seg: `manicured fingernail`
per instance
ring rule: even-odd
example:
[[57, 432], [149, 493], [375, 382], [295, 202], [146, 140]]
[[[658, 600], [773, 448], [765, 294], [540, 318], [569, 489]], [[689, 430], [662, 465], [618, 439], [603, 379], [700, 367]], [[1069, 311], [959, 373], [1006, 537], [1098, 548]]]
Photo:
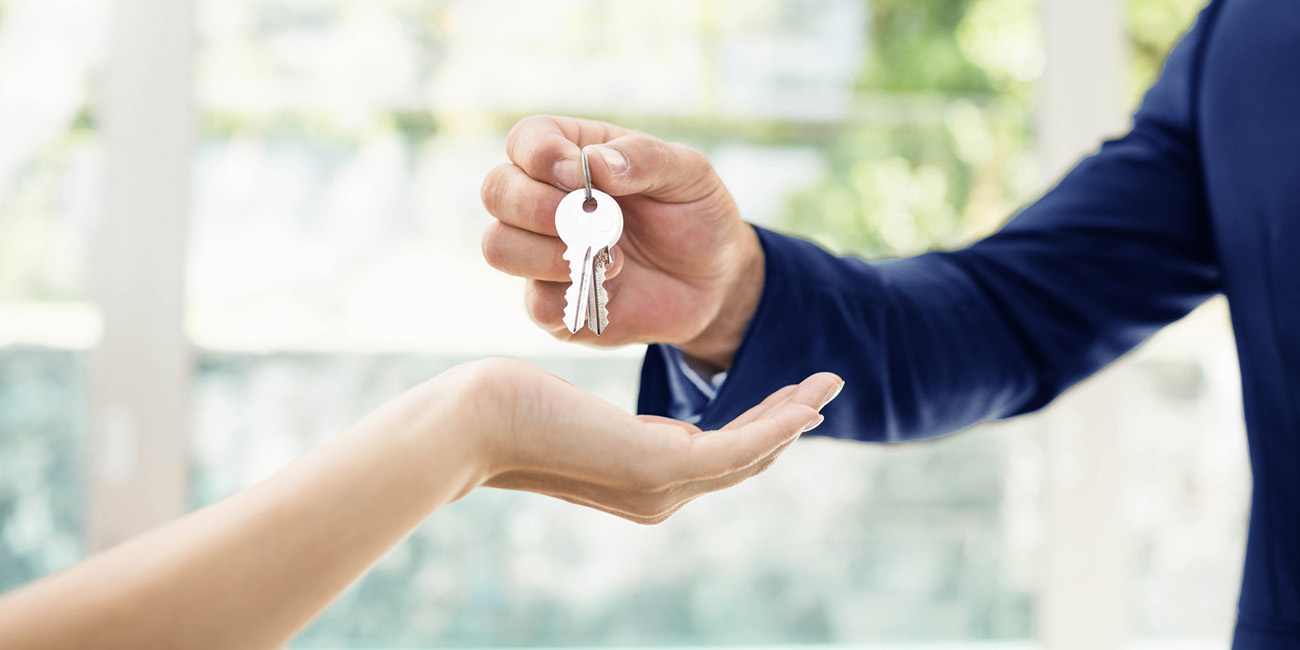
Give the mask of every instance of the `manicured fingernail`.
[[565, 158], [554, 163], [552, 171], [555, 182], [563, 188], [567, 190], [572, 190], [577, 188], [582, 185], [582, 181], [579, 176], [578, 165], [577, 161]]
[[844, 383], [840, 381], [836, 386], [823, 400], [818, 408], [818, 410], [824, 407], [836, 398], [840, 393], [844, 387]]
[[805, 433], [810, 431], [818, 427], [824, 420], [824, 416], [819, 414], [804, 427], [801, 431], [801, 433]]
[[609, 169], [612, 174], [622, 174], [628, 170], [629, 164], [625, 156], [617, 150], [606, 146], [594, 146], [593, 148], [604, 160]]

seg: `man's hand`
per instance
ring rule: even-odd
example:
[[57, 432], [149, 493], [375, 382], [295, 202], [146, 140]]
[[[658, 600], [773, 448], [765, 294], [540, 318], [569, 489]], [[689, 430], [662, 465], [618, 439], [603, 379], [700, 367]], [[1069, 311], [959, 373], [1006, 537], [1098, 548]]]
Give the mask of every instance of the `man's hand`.
[[[729, 368], [744, 329], [757, 307], [763, 284], [763, 252], [754, 231], [742, 221], [734, 201], [706, 158], [695, 149], [600, 122], [552, 116], [533, 116], [520, 121], [507, 138], [507, 153], [511, 162], [491, 170], [482, 187], [482, 201], [496, 219], [483, 236], [483, 254], [490, 265], [504, 272], [527, 278], [526, 307], [534, 321], [558, 338], [609, 347], [634, 343], [669, 343], [682, 348], [689, 356], [719, 370]], [[593, 186], [617, 198], [624, 215], [624, 228], [607, 281], [611, 314], [610, 326], [600, 338], [584, 330], [571, 335], [561, 321], [570, 271], [554, 226], [555, 210], [563, 195], [584, 185], [579, 159], [582, 148], [587, 146]]]
[[476, 437], [483, 485], [536, 492], [600, 510], [640, 523], [659, 523], [698, 495], [732, 486], [765, 470], [801, 433], [821, 424], [820, 409], [838, 394], [843, 382], [835, 375], [820, 372], [798, 384], [782, 388], [720, 430], [705, 432], [684, 422], [653, 416], [633, 416], [554, 376], [521, 362], [501, 358], [468, 363], [433, 380], [457, 387], [454, 391], [458, 435]]

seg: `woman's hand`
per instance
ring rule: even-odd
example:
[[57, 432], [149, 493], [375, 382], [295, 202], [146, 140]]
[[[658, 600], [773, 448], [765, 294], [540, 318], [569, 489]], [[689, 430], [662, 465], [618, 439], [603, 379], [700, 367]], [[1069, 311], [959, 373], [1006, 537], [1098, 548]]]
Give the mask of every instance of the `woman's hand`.
[[647, 523], [659, 522], [695, 496], [736, 483], [765, 469], [799, 433], [821, 422], [817, 410], [839, 390], [840, 379], [824, 373], [782, 390], [722, 430], [708, 433], [672, 420], [634, 417], [551, 375], [518, 361], [494, 359], [461, 365], [397, 397], [350, 428], [260, 484], [96, 556], [63, 573], [0, 597], [0, 647], [9, 648], [275, 648], [283, 645], [338, 594], [433, 511], [481, 485], [536, 491]]
[[465, 431], [482, 436], [480, 451], [485, 455], [483, 484], [494, 487], [537, 492], [594, 508], [640, 523], [659, 523], [700, 494], [729, 487], [765, 470], [790, 443], [822, 421], [818, 411], [838, 394], [843, 382], [833, 374], [819, 373], [794, 386], [787, 386], [718, 431], [704, 432], [688, 423], [652, 416], [633, 416], [556, 377], [524, 363], [505, 359], [491, 359], [462, 366], [438, 378], [463, 387], [458, 400], [464, 407]]

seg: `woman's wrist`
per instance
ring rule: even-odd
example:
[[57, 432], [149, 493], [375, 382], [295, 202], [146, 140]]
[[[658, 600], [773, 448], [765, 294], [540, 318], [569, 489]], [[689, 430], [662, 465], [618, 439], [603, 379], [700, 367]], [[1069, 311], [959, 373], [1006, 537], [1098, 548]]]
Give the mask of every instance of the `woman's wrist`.
[[451, 481], [452, 496], [446, 503], [457, 500], [490, 478], [495, 460], [498, 434], [491, 412], [484, 409], [480, 388], [485, 381], [486, 370], [476, 361], [450, 369], [424, 382], [401, 397], [404, 422], [386, 431], [379, 431], [381, 437], [387, 436], [390, 444], [397, 443], [423, 469], [422, 473], [431, 480]]
[[411, 388], [354, 423], [350, 428], [308, 455], [300, 463], [333, 466], [331, 473], [352, 483], [354, 491], [399, 490], [399, 501], [407, 503], [409, 516], [426, 517], [438, 508], [457, 500], [488, 479], [492, 460], [488, 432], [480, 414], [474, 386], [478, 381], [474, 362], [455, 367]]
[[459, 457], [462, 468], [466, 469], [470, 484], [465, 491], [482, 484], [499, 474], [518, 468], [520, 452], [515, 429], [522, 419], [536, 424], [541, 418], [535, 407], [545, 399], [535, 393], [550, 377], [543, 371], [523, 362], [507, 358], [486, 358], [458, 365], [429, 380], [413, 391], [419, 405], [420, 421], [415, 430], [430, 454], [440, 460]]

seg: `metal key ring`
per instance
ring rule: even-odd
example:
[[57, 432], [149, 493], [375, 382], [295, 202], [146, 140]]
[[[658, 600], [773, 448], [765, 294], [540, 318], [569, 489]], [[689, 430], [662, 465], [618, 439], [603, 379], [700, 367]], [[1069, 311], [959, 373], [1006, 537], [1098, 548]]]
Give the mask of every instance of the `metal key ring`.
[[581, 149], [581, 157], [585, 186], [585, 201], [590, 201], [593, 199], [592, 190], [593, 189], [591, 176], [588, 159], [588, 154], [585, 147]]

